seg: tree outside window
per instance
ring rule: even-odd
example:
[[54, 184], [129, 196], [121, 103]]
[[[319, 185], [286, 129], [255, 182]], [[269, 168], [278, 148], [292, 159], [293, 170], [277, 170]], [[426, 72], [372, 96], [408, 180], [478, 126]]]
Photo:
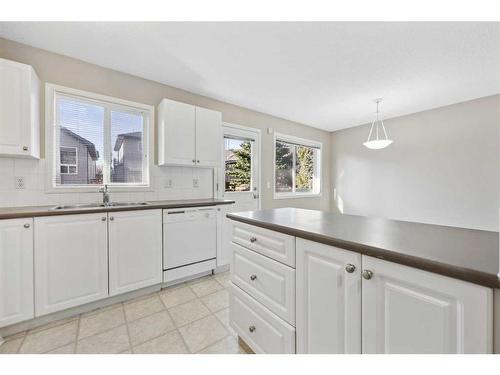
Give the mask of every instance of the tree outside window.
[[251, 141], [247, 140], [239, 140], [226, 138], [225, 141], [225, 192], [250, 191], [251, 189], [251, 181], [252, 169], [251, 165], [252, 145]]

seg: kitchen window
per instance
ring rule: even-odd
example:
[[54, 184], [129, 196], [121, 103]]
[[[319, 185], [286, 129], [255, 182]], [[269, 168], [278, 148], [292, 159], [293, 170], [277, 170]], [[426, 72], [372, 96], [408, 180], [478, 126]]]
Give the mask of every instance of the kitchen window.
[[48, 190], [72, 189], [76, 191], [88, 191], [104, 184], [127, 190], [146, 188], [150, 186], [149, 171], [151, 163], [150, 157], [151, 135], [150, 127], [154, 111], [153, 107], [142, 104], [53, 85], [47, 83], [47, 123], [52, 125], [47, 128], [48, 156], [52, 158], [50, 165], [51, 170]]
[[274, 199], [313, 196], [319, 196], [321, 193], [321, 152], [322, 144], [317, 142], [280, 134], [275, 134], [274, 144], [275, 156], [275, 184]]

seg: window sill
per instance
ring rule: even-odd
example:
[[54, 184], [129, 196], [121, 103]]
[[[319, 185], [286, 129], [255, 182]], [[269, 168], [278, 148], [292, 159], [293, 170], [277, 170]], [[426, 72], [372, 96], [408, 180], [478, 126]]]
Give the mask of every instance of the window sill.
[[[53, 186], [45, 188], [45, 193], [51, 194], [52, 193], [99, 193], [99, 190], [103, 185], [87, 186], [67, 186], [53, 187]], [[151, 186], [135, 186], [113, 185], [108, 185], [109, 193], [120, 192], [145, 192], [154, 191], [154, 188]]]
[[272, 197], [276, 200], [285, 199], [308, 198], [318, 198], [322, 197], [322, 193], [274, 193], [274, 197]]

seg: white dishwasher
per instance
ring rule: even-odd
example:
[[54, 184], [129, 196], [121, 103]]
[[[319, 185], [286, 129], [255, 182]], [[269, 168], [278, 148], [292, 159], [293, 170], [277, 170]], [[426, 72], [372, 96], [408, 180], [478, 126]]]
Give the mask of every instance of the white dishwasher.
[[215, 207], [205, 208], [167, 209], [163, 210], [163, 267], [164, 271], [163, 278], [163, 282], [169, 282], [215, 269], [216, 265], [217, 237], [217, 211]]

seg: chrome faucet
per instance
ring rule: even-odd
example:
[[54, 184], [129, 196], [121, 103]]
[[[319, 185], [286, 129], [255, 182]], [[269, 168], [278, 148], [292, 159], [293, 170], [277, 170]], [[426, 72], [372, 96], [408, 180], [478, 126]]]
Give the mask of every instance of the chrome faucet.
[[110, 199], [108, 191], [108, 186], [106, 183], [104, 186], [99, 189], [99, 192], [103, 193], [103, 199], [102, 203], [104, 206], [108, 206], [110, 201]]

